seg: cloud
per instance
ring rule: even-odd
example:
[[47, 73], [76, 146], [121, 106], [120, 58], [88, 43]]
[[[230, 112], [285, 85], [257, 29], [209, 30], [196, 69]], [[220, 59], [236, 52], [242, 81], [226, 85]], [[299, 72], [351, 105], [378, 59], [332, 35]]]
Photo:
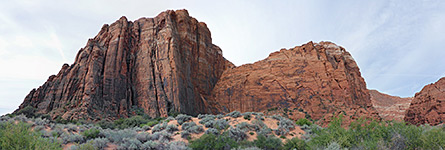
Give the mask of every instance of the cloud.
[[[233, 0], [225, 1], [206, 1], [202, 0], [182, 1], [169, 0], [165, 1], [129, 1], [110, 0], [88, 1], [84, 0], [72, 1], [28, 0], [30, 1], [4, 1], [0, 7], [0, 69], [2, 73], [0, 79], [21, 82], [23, 87], [17, 89], [20, 93], [11, 92], [8, 87], [16, 86], [11, 82], [3, 82], [0, 86], [0, 107], [12, 100], [19, 104], [31, 88], [35, 88], [42, 84], [51, 74], [56, 74], [63, 63], [72, 63], [78, 50], [86, 44], [87, 39], [95, 36], [104, 23], [110, 24], [125, 14], [131, 21], [142, 17], [153, 17], [167, 9], [188, 9], [190, 15], [207, 24], [212, 33], [213, 43], [221, 47], [226, 58], [238, 65], [255, 62], [266, 57], [272, 52], [284, 48], [289, 48], [306, 43], [311, 40], [317, 42], [325, 40], [334, 42], [344, 47], [353, 55], [359, 66], [369, 88], [400, 96], [412, 96], [426, 84], [434, 82], [445, 74], [445, 59], [441, 58], [445, 55], [442, 43], [445, 43], [445, 1], [435, 0], [413, 1], [396, 0], [354, 1], [345, 0], [335, 1], [312, 0], [292, 1], [269, 1], [257, 0], [237, 1]], [[7, 93], [13, 93], [18, 95], [12, 95]]]

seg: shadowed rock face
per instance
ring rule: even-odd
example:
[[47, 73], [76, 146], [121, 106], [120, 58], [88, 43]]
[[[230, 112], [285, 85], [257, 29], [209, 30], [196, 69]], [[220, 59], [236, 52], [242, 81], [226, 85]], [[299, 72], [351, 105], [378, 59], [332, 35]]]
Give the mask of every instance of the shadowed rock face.
[[221, 49], [213, 44], [210, 33], [205, 23], [199, 22], [190, 16], [186, 10], [163, 12], [154, 18], [142, 18], [132, 22], [123, 17], [111, 25], [104, 25], [96, 37], [89, 39], [87, 45], [78, 52], [74, 63], [70, 66], [65, 64], [57, 75], [53, 75], [40, 87], [31, 91], [26, 97], [19, 109], [23, 108], [29, 105], [37, 108], [39, 113], [46, 113], [54, 117], [61, 116], [65, 119], [85, 119], [89, 120], [108, 119], [114, 119], [128, 116], [131, 112], [131, 108], [136, 106], [143, 109], [143, 111], [153, 117], [166, 116], [168, 112], [173, 111], [190, 114], [204, 113], [205, 108], [204, 99], [208, 96], [224, 70], [234, 65], [223, 58]]
[[311, 42], [288, 50], [284, 49], [269, 55], [266, 59], [253, 63], [226, 70], [212, 92], [212, 96], [209, 100], [209, 112], [216, 113], [225, 113], [237, 110], [242, 112], [253, 111], [264, 111], [273, 108], [290, 110], [292, 112], [290, 117], [294, 119], [302, 118], [306, 116], [318, 121], [322, 124], [328, 122], [333, 115], [341, 114], [345, 115], [344, 119], [348, 121], [361, 117], [367, 117], [379, 119], [377, 113], [371, 104], [370, 96], [367, 89], [364, 80], [361, 76], [359, 69], [352, 57], [345, 49], [329, 42], [314, 43]]
[[412, 100], [412, 98], [411, 97], [407, 98], [400, 98], [402, 97], [393, 96], [381, 93], [379, 91], [375, 90], [369, 90], [371, 98], [372, 104], [379, 114], [380, 117], [384, 120], [390, 121], [391, 120], [396, 120], [400, 121], [404, 119], [405, 112], [408, 108]]
[[435, 83], [427, 85], [419, 92], [415, 96], [411, 104], [406, 112], [404, 120], [413, 124], [425, 124], [427, 123], [431, 125], [437, 125], [445, 122], [445, 78], [442, 78]]

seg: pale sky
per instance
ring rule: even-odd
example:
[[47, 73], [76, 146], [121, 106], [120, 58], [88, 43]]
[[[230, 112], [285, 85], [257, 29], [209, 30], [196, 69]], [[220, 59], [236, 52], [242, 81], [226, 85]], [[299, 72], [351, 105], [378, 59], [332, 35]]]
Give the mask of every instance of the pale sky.
[[182, 0], [174, 1], [125, 1], [109, 0], [91, 1], [87, 0], [69, 1], [32, 0], [16, 1], [0, 0], [0, 115], [11, 112], [17, 108], [29, 91], [42, 85], [50, 75], [58, 73], [64, 63], [72, 64], [77, 51], [84, 46], [89, 38], [93, 38], [99, 31], [103, 24], [111, 24], [123, 15], [133, 21], [142, 17], [152, 17], [168, 9], [187, 9], [190, 15], [207, 24], [212, 34], [213, 43], [221, 47], [224, 56], [237, 66], [266, 58], [269, 54], [282, 48], [291, 48], [309, 42], [331, 41], [346, 48], [352, 55], [358, 64], [369, 89], [376, 89], [384, 93], [405, 97], [411, 97], [425, 85], [432, 83], [445, 76], [445, 0], [376, 0], [368, 1], [346, 0], [292, 0], [286, 1], [252, 0], [247, 1], [235, 0], [213, 1]]

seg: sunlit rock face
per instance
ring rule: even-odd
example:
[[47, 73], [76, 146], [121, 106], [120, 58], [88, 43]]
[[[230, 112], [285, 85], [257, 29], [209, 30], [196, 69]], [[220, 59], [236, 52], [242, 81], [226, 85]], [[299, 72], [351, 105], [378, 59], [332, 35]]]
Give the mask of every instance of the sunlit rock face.
[[380, 119], [372, 105], [366, 85], [354, 60], [351, 56], [345, 49], [330, 42], [323, 42], [317, 43], [309, 42], [309, 43], [289, 49], [285, 49], [272, 53], [265, 59], [252, 64], [248, 64], [226, 70], [216, 85], [212, 92], [211, 97], [208, 102], [209, 106], [208, 108], [210, 113], [225, 113], [237, 110], [243, 112], [254, 111], [254, 112], [270, 110], [274, 108], [288, 110], [291, 118], [295, 119], [308, 117], [322, 124], [328, 123], [334, 115], [344, 114], [346, 122], [362, 117], [367, 117], [376, 119]]
[[79, 51], [72, 65], [64, 65], [58, 74], [52, 76], [41, 86], [28, 94], [18, 110], [30, 106], [37, 108], [37, 112], [47, 114], [54, 118], [59, 117], [70, 120], [82, 119], [95, 121], [104, 119], [111, 120], [136, 114], [141, 111], [152, 117], [164, 117], [173, 112], [195, 115], [202, 113], [225, 113], [237, 110], [242, 112], [251, 111], [262, 112], [272, 109], [285, 110], [292, 119], [307, 117], [321, 124], [326, 124], [334, 116], [343, 114], [346, 122], [362, 117], [380, 119], [371, 102], [370, 95], [356, 63], [350, 54], [342, 47], [330, 42], [309, 43], [289, 49], [285, 49], [272, 53], [266, 59], [237, 67], [223, 57], [221, 49], [212, 43], [211, 34], [205, 23], [199, 22], [190, 16], [186, 10], [166, 11], [153, 18], [142, 18], [135, 21], [128, 21], [124, 16], [110, 25], [104, 25], [96, 37], [89, 40], [86, 46]]
[[406, 112], [404, 120], [413, 124], [425, 124], [436, 125], [441, 124], [445, 122], [445, 78], [442, 78], [435, 83], [427, 85], [419, 92], [415, 95], [411, 104]]
[[37, 108], [39, 113], [49, 114], [54, 118], [60, 116], [66, 119], [85, 119], [89, 120], [108, 119], [114, 119], [127, 116], [134, 112], [133, 108], [139, 108], [152, 117], [166, 116], [170, 112], [178, 112], [192, 114], [205, 113], [205, 99], [209, 94], [225, 69], [234, 65], [223, 58], [221, 49], [212, 43], [210, 32], [205, 23], [199, 22], [190, 16], [186, 10], [166, 11], [153, 18], [141, 18], [133, 22], [123, 17], [110, 25], [104, 25], [96, 37], [89, 39], [87, 45], [78, 52], [75, 61], [72, 65], [64, 65], [58, 74], [50, 77], [40, 88], [31, 91], [26, 97], [19, 110], [29, 105]]

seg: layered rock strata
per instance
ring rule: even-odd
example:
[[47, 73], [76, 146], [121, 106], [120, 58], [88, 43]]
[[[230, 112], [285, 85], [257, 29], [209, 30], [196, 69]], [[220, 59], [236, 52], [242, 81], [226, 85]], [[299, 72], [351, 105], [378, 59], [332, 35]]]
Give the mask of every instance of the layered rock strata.
[[404, 117], [406, 111], [410, 105], [412, 98], [410, 97], [406, 98], [396, 97], [398, 96], [393, 96], [381, 93], [379, 91], [375, 90], [369, 90], [371, 98], [371, 101], [374, 107], [377, 111], [378, 112], [380, 117], [384, 120], [389, 121], [393, 120], [402, 121]]

